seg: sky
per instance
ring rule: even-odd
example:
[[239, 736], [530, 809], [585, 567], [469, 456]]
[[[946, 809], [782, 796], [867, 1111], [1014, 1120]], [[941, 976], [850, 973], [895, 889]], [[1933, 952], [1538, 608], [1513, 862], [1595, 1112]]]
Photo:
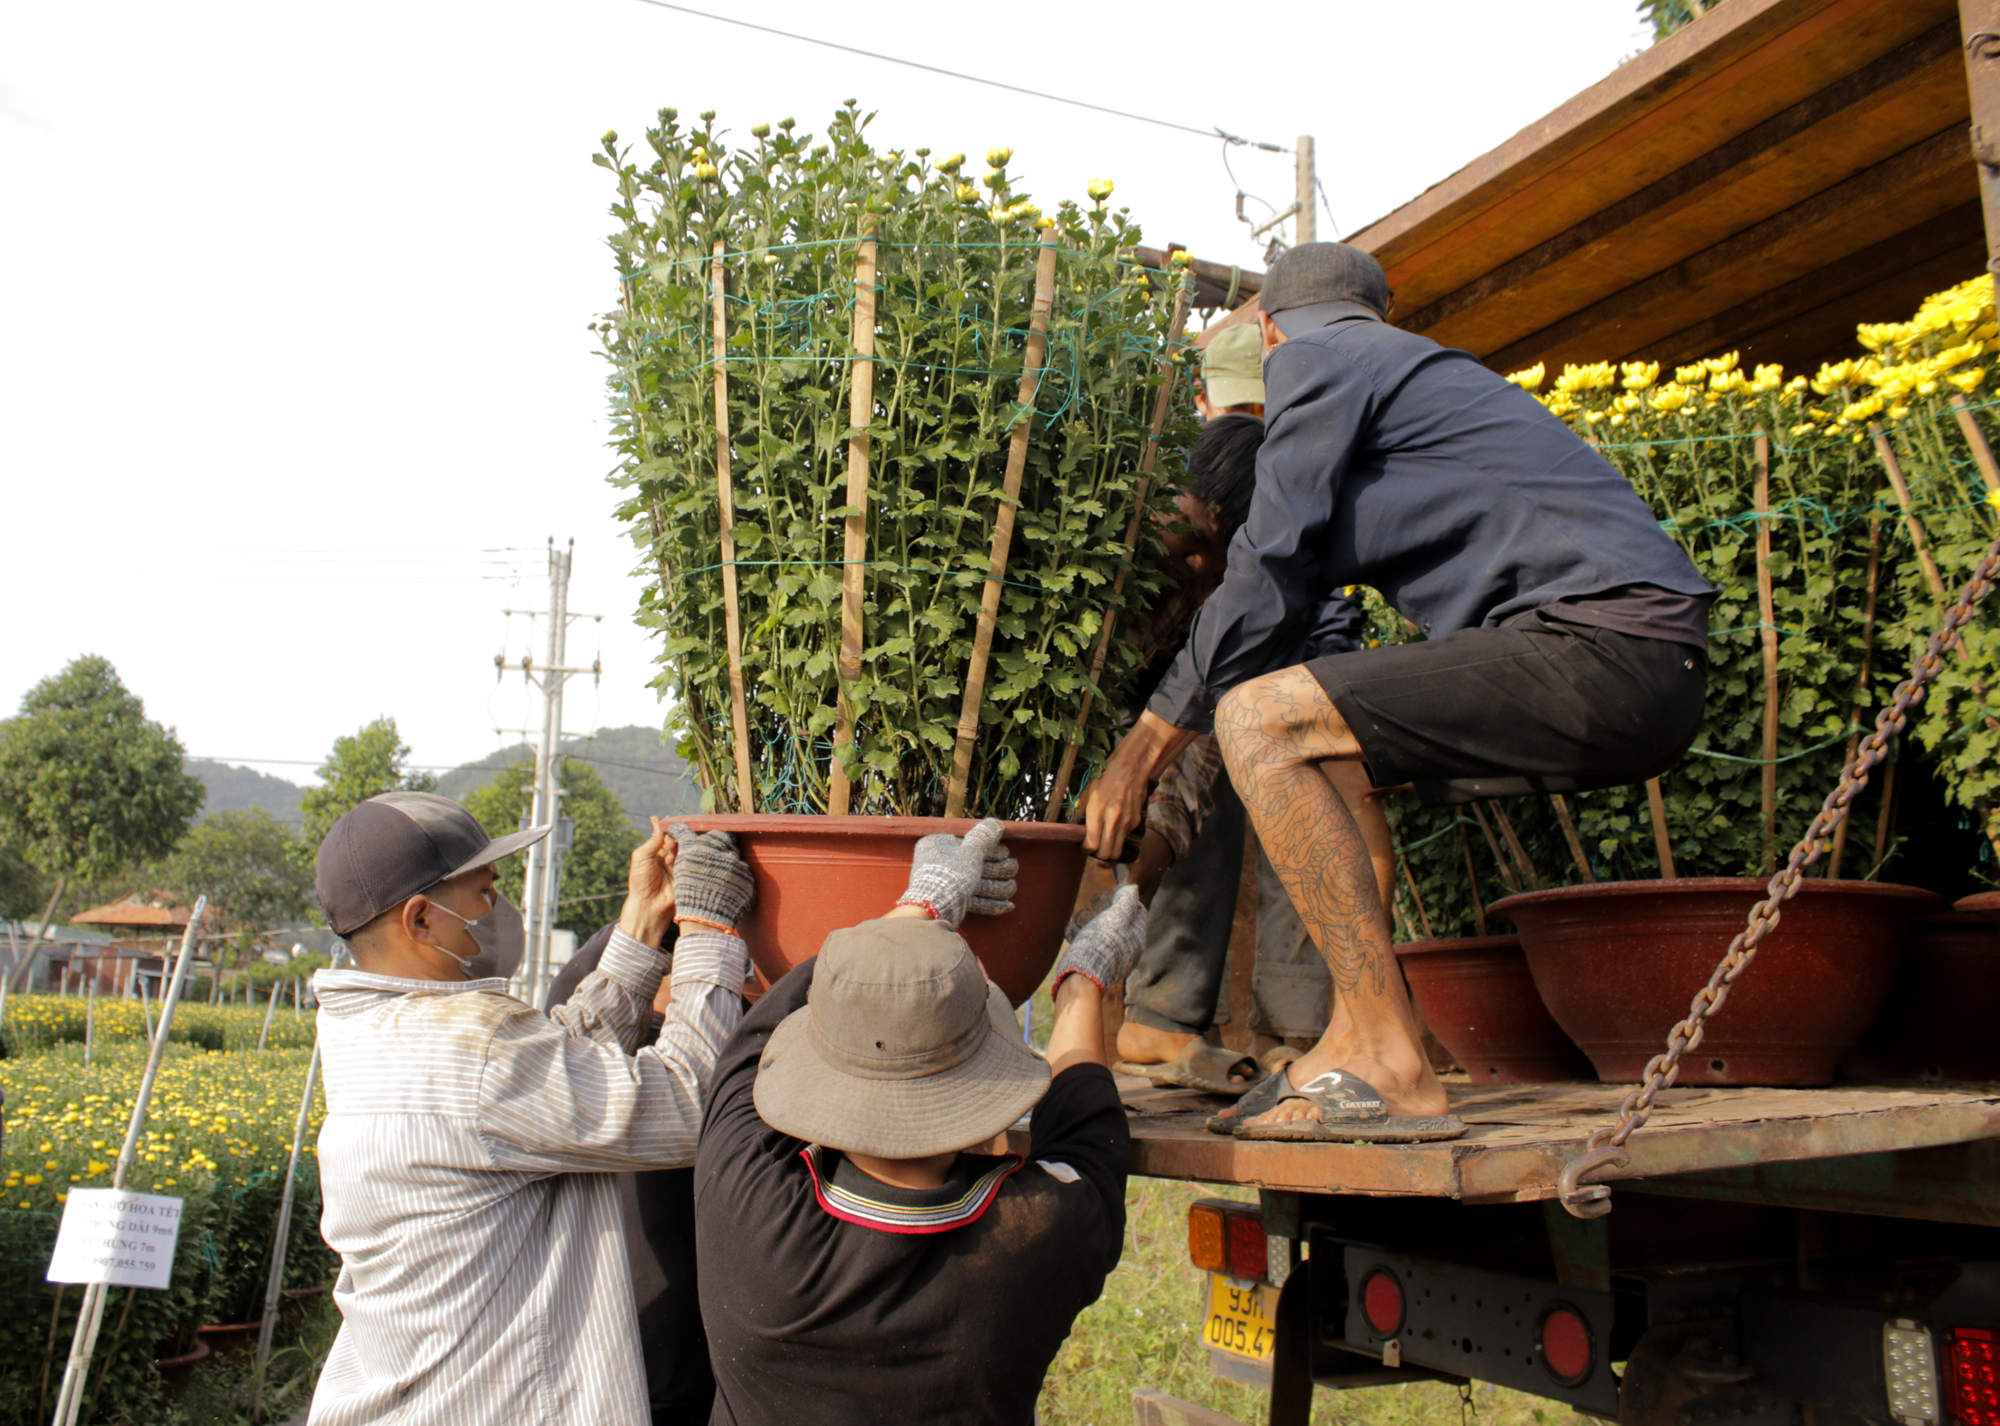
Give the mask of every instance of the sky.
[[[1223, 148], [1219, 140], [955, 80], [628, 0], [354, 1], [334, 8], [230, 0], [38, 6], [15, 0], [0, 11], [0, 506], [12, 614], [0, 663], [0, 714], [79, 654], [103, 654], [190, 752], [305, 781], [336, 738], [383, 714], [395, 717], [417, 765], [447, 766], [482, 755], [538, 720], [539, 697], [493, 659], [544, 655], [542, 629], [518, 612], [547, 606], [547, 540], [574, 541], [573, 612], [568, 662], [604, 667], [569, 687], [565, 731], [662, 722], [650, 641], [631, 619], [639, 594], [634, 552], [613, 517], [603, 364], [586, 324], [613, 302], [608, 177], [589, 157], [607, 127], [636, 140], [659, 107], [716, 111], [737, 132], [790, 115], [814, 132], [844, 99], [859, 98], [881, 145], [974, 153], [1009, 144], [1017, 188], [1047, 205], [1107, 176], [1152, 241], [1261, 269], [1262, 245], [1235, 216], [1239, 181], [1257, 222], [1291, 201], [1291, 155]], [[1207, 130], [1281, 144], [1313, 133], [1326, 200], [1318, 236], [1344, 236], [1407, 201], [1611, 71], [1647, 43], [1632, 0], [1542, 0], [1529, 20], [1497, 24], [1491, 0], [1275, 0], [1241, 11], [1169, 1], [1141, 9], [1092, 2], [1027, 10], [882, 0], [850, 12], [797, 0], [697, 0], [696, 8]]]

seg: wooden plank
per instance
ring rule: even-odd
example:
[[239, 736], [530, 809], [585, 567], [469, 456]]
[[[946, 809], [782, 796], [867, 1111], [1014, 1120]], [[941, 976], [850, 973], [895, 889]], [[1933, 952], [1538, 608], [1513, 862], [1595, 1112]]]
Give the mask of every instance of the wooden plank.
[[[1776, 361], [1791, 369], [1839, 355], [1852, 341], [1856, 320], [1871, 320], [1883, 313], [1913, 311], [1921, 297], [1979, 271], [1984, 251], [1983, 224], [1977, 203], [1968, 202], [1807, 274], [1705, 318], [1649, 345], [1649, 357], [1674, 365], [1724, 350], [1741, 349], [1745, 365]], [[1904, 281], [1904, 273], [1921, 273]], [[1856, 311], [1873, 315], [1856, 319]]]
[[1621, 1185], [1621, 1191], [2000, 1227], [2000, 1140], [1991, 1139], [1890, 1152], [1746, 1166], [1636, 1181]]
[[1201, 1406], [1193, 1404], [1151, 1388], [1141, 1388], [1134, 1391], [1132, 1399], [1136, 1426], [1239, 1426], [1235, 1419]]
[[1762, 220], [1946, 127], [1963, 116], [1964, 94], [1955, 25], [1943, 24], [1656, 180], [1423, 307], [1399, 316], [1397, 324], [1475, 352], [1495, 349], [1547, 323], [1552, 314], [1581, 307]]
[[[1594, 1129], [1614, 1122], [1626, 1085], [1544, 1085], [1496, 1091], [1450, 1083], [1453, 1106], [1472, 1126], [1464, 1140], [1419, 1146], [1245, 1141], [1206, 1133], [1201, 1122], [1221, 1101], [1190, 1093], [1142, 1088], [1126, 1097], [1133, 1136], [1132, 1173], [1288, 1190], [1388, 1196], [1437, 1196], [1476, 1202], [1531, 1201], [1553, 1197], [1560, 1169]], [[1633, 1164], [1619, 1182], [1778, 1162], [1902, 1150], [2000, 1137], [2000, 1091], [1867, 1089], [1689, 1089], [1665, 1091], [1653, 1122], [1630, 1141]], [[1026, 1134], [1010, 1134], [1013, 1152], [1027, 1151]]]
[[[1467, 192], [1432, 231], [1397, 239], [1394, 220], [1425, 204], [1430, 194], [1358, 234], [1355, 241], [1375, 252], [1410, 303], [1425, 303], [1471, 276], [1462, 263], [1482, 267], [1531, 246], [1742, 131], [1951, 16], [1949, 0], [1858, 0], [1754, 6], [1738, 0], [1652, 49], [1439, 188], [1458, 189], [1470, 173], [1522, 149], [1510, 170]], [[1577, 105], [1603, 89], [1629, 91], [1600, 124], [1564, 122]], [[1678, 74], [1660, 77], [1663, 93], [1625, 72], [1677, 56], [1685, 58]]]
[[1687, 326], [1690, 314], [1708, 314], [1790, 280], [1961, 204], [1971, 183], [1969, 146], [1964, 127], [1955, 126], [1611, 297], [1570, 315], [1533, 336], [1486, 356], [1489, 365], [1507, 371], [1540, 360], [1551, 362], [1603, 359], [1610, 351], [1636, 351]]

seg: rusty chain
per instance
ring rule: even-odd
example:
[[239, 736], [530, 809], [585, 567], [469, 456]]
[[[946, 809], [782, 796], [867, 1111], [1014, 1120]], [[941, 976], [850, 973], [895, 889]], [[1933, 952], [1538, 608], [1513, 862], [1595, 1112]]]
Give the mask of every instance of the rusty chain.
[[1766, 897], [1749, 912], [1745, 929], [1737, 934], [1704, 987], [1694, 996], [1688, 1016], [1669, 1033], [1666, 1052], [1650, 1059], [1641, 1084], [1621, 1101], [1619, 1124], [1594, 1131], [1560, 1173], [1558, 1187], [1561, 1203], [1575, 1218], [1600, 1218], [1611, 1211], [1609, 1185], [1583, 1182], [1583, 1176], [1607, 1168], [1628, 1168], [1632, 1160], [1622, 1147], [1650, 1119], [1658, 1093], [1674, 1085], [1682, 1055], [1700, 1044], [1706, 1019], [1723, 1005], [1734, 982], [1749, 968], [1763, 939], [1779, 924], [1781, 904], [1795, 894], [1803, 880], [1802, 870], [1818, 858], [1828, 838], [1847, 816], [1850, 805], [1868, 785], [1868, 772], [1886, 757], [1889, 741], [1906, 728], [1910, 710], [1923, 699], [1925, 687], [1960, 639], [1960, 632], [2000, 571], [2000, 539], [1984, 555], [1909, 676], [1897, 688], [1891, 704], [1878, 715], [1874, 731], [1864, 738], [1803, 838], [1792, 851], [1785, 867], [1770, 878]]

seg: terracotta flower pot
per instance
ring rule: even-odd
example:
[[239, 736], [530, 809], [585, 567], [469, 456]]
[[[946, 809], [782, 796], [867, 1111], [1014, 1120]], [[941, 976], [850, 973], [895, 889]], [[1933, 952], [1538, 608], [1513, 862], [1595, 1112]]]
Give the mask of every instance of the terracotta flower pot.
[[[1608, 1082], [1636, 1082], [1710, 975], [1767, 885], [1755, 878], [1690, 878], [1571, 886], [1510, 896], [1488, 909], [1517, 926], [1531, 971], [1547, 1008]], [[1888, 992], [1909, 921], [1944, 904], [1940, 896], [1915, 888], [1864, 882], [1809, 879], [1782, 908], [1780, 922], [1706, 1027], [1700, 1044], [1682, 1058], [1679, 1083], [1717, 1085], [1811, 1085], [1831, 1082], [1837, 1062], [1873, 1021]]]
[[1992, 891], [1965, 897], [1955, 903], [1954, 908], [1958, 912], [1984, 916], [1997, 926], [2000, 926], [2000, 891]]
[[156, 1360], [154, 1366], [168, 1395], [177, 1395], [184, 1390], [195, 1368], [210, 1358], [211, 1350], [207, 1342], [198, 1336], [193, 1349], [188, 1353]]
[[[683, 817], [694, 831], [721, 830], [735, 834], [757, 878], [758, 904], [742, 930], [755, 965], [767, 984], [818, 952], [828, 933], [887, 913], [908, 883], [916, 840], [941, 831], [961, 835], [974, 825], [973, 820], [752, 814]], [[968, 916], [960, 930], [990, 976], [1017, 1006], [1033, 994], [1055, 960], [1085, 866], [1082, 826], [1047, 823], [1007, 823], [1006, 842], [1020, 866], [1016, 911], [1001, 917]]]
[[1923, 917], [1911, 928], [1895, 980], [1880, 1016], [1840, 1066], [1843, 1075], [1858, 1080], [1938, 1079], [2000, 1080], [2000, 945], [2000, 929], [1987, 913], [1955, 911]]
[[1395, 947], [1420, 1015], [1476, 1084], [1515, 1084], [1593, 1079], [1591, 1066], [1545, 1008], [1517, 936], [1487, 936], [1408, 943]]

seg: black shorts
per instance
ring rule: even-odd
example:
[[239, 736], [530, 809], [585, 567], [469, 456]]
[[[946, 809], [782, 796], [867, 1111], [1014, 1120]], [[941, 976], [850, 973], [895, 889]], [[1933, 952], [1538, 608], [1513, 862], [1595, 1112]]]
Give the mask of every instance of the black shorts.
[[1640, 782], [1664, 772], [1683, 755], [1702, 725], [1707, 656], [1690, 645], [1562, 621], [1538, 612], [1510, 626], [1464, 630], [1435, 640], [1329, 656], [1306, 663], [1362, 747], [1370, 777], [1378, 788], [1413, 784], [1424, 803], [1438, 805], [1539, 792], [1567, 793]]

